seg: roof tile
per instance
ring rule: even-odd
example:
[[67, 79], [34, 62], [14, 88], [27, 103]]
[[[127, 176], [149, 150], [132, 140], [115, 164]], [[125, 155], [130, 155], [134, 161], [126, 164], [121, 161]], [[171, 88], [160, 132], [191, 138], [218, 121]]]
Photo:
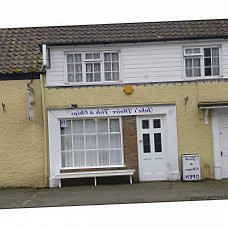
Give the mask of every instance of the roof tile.
[[18, 28], [0, 29], [0, 74], [12, 73], [42, 72], [42, 57], [39, 45], [44, 44], [52, 45], [71, 44], [79, 44], [110, 43], [133, 42], [158, 42], [162, 40], [202, 39], [205, 38], [228, 38], [228, 19], [220, 19], [218, 20], [179, 21], [169, 22], [157, 22], [114, 24], [83, 25], [75, 26], [36, 27], [30, 28]]

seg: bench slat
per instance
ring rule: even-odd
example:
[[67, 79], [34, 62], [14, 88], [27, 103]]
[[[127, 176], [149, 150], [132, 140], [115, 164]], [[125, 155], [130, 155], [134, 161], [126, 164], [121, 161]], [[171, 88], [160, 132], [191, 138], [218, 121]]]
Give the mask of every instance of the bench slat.
[[59, 188], [61, 188], [61, 179], [79, 178], [84, 178], [93, 177], [94, 179], [95, 187], [97, 182], [96, 179], [96, 177], [100, 177], [115, 176], [125, 176], [129, 175], [130, 177], [130, 182], [132, 185], [132, 175], [134, 175], [135, 170], [133, 169], [129, 169], [131, 170], [117, 170], [99, 171], [93, 171], [83, 172], [65, 173], [61, 173], [57, 174], [52, 178], [60, 180], [59, 181]]

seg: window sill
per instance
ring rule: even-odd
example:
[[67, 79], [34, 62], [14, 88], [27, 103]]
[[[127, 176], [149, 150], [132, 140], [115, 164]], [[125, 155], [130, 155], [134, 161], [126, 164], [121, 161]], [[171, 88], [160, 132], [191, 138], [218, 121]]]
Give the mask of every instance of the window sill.
[[109, 85], [120, 84], [123, 82], [121, 81], [111, 81], [109, 82], [94, 82], [78, 83], [73, 83], [65, 82], [64, 84], [67, 86], [88, 86], [103, 85]]
[[214, 79], [219, 79], [223, 78], [222, 74], [221, 76], [208, 76], [194, 77], [186, 77], [185, 75], [184, 79], [187, 81], [201, 80]]
[[106, 169], [111, 168], [124, 168], [127, 166], [125, 165], [117, 165], [113, 166], [97, 166], [81, 167], [61, 167], [60, 170], [70, 170], [74, 169], [72, 170], [88, 169], [88, 170], [91, 169], [103, 169], [108, 168]]

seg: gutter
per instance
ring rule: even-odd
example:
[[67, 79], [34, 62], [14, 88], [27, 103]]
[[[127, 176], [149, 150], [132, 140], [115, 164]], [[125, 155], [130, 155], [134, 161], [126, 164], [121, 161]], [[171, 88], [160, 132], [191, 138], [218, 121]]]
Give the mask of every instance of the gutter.
[[148, 39], [142, 40], [144, 39], [131, 39], [119, 40], [93, 41], [93, 40], [86, 42], [87, 41], [81, 42], [76, 42], [78, 41], [72, 42], [60, 42], [48, 43], [47, 41], [46, 45], [50, 47], [53, 46], [65, 46], [84, 45], [92, 45], [105, 44], [109, 44], [134, 43], [138, 43], [157, 42], [176, 41], [186, 41], [196, 40], [215, 39], [227, 39], [228, 37], [228, 36], [222, 35], [220, 36], [207, 36], [199, 37], [173, 38], [166, 38]]
[[0, 73], [0, 81], [13, 80], [25, 80], [36, 79], [40, 79], [40, 76], [41, 72], [32, 72], [30, 73], [8, 73], [4, 74]]
[[46, 112], [45, 105], [45, 98], [44, 89], [43, 78], [43, 74], [40, 74], [41, 92], [42, 106], [43, 120], [44, 136], [44, 169], [45, 181], [45, 185], [48, 186], [49, 180], [48, 181], [49, 176], [48, 171], [48, 164], [49, 158], [47, 146], [48, 146], [47, 131], [48, 131], [47, 126]]

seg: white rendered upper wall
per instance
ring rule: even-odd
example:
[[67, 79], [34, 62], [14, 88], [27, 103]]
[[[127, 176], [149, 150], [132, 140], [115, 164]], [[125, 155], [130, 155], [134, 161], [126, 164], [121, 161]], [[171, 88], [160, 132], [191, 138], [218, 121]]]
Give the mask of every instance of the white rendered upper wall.
[[[106, 45], [74, 46], [50, 47], [50, 57], [51, 67], [47, 69], [47, 79], [46, 86], [68, 86], [66, 72], [66, 60], [65, 55], [68, 53], [78, 52], [76, 53], [85, 52], [110, 51], [118, 51], [120, 56], [120, 81], [111, 83], [117, 84], [122, 83], [139, 83], [154, 82], [177, 81], [182, 81], [191, 80], [195, 78], [186, 78], [185, 74], [184, 57], [183, 51], [185, 47], [219, 47], [220, 53], [219, 61], [220, 63], [220, 76], [216, 77], [214, 76], [209, 78], [224, 78], [228, 77], [228, 41], [224, 40], [209, 40], [205, 41], [196, 41], [170, 42], [148, 43], [125, 44], [111, 45]], [[87, 83], [76, 83], [70, 85], [85, 85]], [[98, 84], [108, 84], [105, 82], [95, 83]], [[200, 77], [196, 78], [200, 80]]]

